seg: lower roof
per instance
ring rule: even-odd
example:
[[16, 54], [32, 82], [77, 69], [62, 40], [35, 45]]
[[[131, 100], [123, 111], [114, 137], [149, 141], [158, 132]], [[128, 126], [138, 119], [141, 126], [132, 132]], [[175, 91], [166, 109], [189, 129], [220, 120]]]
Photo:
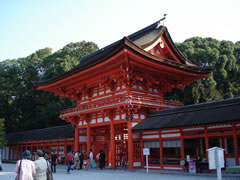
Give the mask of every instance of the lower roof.
[[35, 130], [27, 131], [12, 133], [7, 134], [6, 138], [10, 143], [13, 142], [32, 141], [42, 140], [55, 139], [67, 138], [71, 138], [75, 136], [75, 128], [71, 125], [63, 125], [65, 126], [48, 127], [50, 128], [39, 129]]
[[158, 111], [150, 113], [144, 120], [132, 128], [134, 130], [152, 130], [157, 129], [174, 128], [188, 126], [193, 126], [210, 124], [230, 122], [240, 121], [240, 97], [236, 97], [238, 98], [233, 98], [229, 99], [198, 104], [185, 106], [183, 107]]

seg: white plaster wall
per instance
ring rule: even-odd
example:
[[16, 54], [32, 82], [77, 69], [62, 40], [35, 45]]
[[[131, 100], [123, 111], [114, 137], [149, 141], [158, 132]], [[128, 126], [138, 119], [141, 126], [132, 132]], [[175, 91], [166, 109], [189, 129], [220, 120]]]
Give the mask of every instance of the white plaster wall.
[[79, 133], [86, 133], [87, 132], [86, 129], [81, 129], [80, 128]]
[[148, 139], [155, 138], [159, 138], [159, 135], [149, 135], [147, 136], [143, 136], [143, 139]]
[[179, 137], [180, 135], [180, 133], [176, 133], [172, 134], [163, 134], [162, 137]]
[[87, 136], [79, 136], [79, 142], [87, 142]]
[[140, 138], [140, 133], [133, 133], [133, 138], [136, 139]]
[[97, 121], [99, 123], [103, 122], [103, 118], [98, 118]]
[[104, 120], [105, 122], [109, 122], [110, 121], [109, 117], [105, 117]]
[[137, 167], [141, 166], [141, 162], [133, 162], [133, 166], [136, 167]]

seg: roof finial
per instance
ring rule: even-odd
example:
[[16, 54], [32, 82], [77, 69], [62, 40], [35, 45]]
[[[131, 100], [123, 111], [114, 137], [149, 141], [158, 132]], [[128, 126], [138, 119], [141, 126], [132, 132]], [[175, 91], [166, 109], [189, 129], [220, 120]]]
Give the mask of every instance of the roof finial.
[[159, 20], [157, 27], [156, 26], [157, 30], [162, 24], [164, 27], [164, 21], [166, 18], [167, 14], [162, 15], [165, 16], [163, 18]]

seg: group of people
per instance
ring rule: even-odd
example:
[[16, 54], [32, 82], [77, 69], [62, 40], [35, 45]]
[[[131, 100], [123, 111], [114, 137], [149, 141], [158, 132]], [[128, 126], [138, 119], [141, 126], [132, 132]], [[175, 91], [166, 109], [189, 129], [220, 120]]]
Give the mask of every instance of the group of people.
[[15, 171], [17, 175], [16, 178], [16, 180], [46, 180], [47, 178], [47, 171], [50, 170], [50, 166], [49, 162], [45, 160], [43, 151], [41, 150], [37, 150], [34, 154], [35, 158], [35, 161], [32, 161], [31, 158], [31, 153], [29, 150], [25, 150], [22, 155], [23, 158], [22, 159], [17, 161]]
[[70, 151], [67, 154], [66, 158], [67, 162], [67, 167], [68, 165], [67, 172], [69, 175], [71, 168], [72, 170], [75, 169], [82, 169], [83, 165], [84, 155], [83, 153], [80, 153], [80, 151], [76, 152], [75, 154]]
[[[66, 158], [67, 162], [67, 173], [70, 174], [70, 170], [74, 170], [75, 169], [79, 170], [83, 168], [84, 160], [84, 152], [82, 152], [78, 151], [74, 153], [74, 152], [69, 151], [67, 154]], [[94, 158], [93, 153], [91, 148], [87, 157], [86, 164], [86, 168], [88, 171], [88, 168], [96, 168], [97, 166], [94, 160]], [[99, 167], [100, 169], [104, 169], [105, 167], [105, 154], [103, 150], [100, 150], [96, 157], [98, 161]]]
[[[54, 173], [56, 172], [57, 158], [57, 157], [56, 153], [52, 152], [51, 157], [49, 157], [47, 153], [45, 153], [41, 150], [37, 150], [34, 154], [34, 155], [33, 159], [36, 161], [31, 161], [31, 153], [29, 150], [25, 150], [22, 155], [22, 159], [17, 161], [15, 171], [17, 175], [16, 180], [46, 180], [47, 178], [47, 172], [48, 170]], [[84, 160], [84, 153], [79, 151], [75, 153], [74, 153], [70, 151], [67, 154], [66, 158], [67, 166], [67, 172], [69, 175], [70, 171], [70, 170], [77, 169], [79, 169], [78, 170], [83, 168]], [[98, 161], [99, 166], [97, 166], [101, 169], [105, 169], [105, 152], [102, 150], [100, 150], [96, 157]], [[95, 168], [96, 166], [92, 150], [90, 150], [86, 161], [86, 168]], [[49, 163], [49, 159], [50, 161], [52, 163]]]
[[105, 162], [106, 156], [104, 151], [102, 150], [100, 150], [97, 156], [97, 157], [99, 164], [99, 168], [103, 170], [105, 167]]

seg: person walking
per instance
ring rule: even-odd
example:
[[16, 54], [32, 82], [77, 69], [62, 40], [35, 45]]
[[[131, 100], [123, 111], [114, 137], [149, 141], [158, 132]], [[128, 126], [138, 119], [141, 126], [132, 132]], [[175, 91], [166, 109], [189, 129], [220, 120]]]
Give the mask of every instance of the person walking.
[[80, 165], [79, 163], [80, 167], [78, 168], [82, 169], [84, 157], [83, 153], [81, 153], [83, 152], [79, 153], [79, 157]]
[[29, 150], [25, 150], [22, 155], [22, 160], [18, 160], [16, 164], [15, 172], [17, 173], [16, 180], [33, 180], [34, 175], [35, 177], [36, 171], [36, 170], [34, 162], [30, 160], [31, 158], [31, 152]]
[[57, 156], [55, 152], [53, 150], [51, 157], [51, 171], [54, 173], [56, 173], [57, 157]]
[[67, 163], [67, 167], [68, 165], [67, 172], [69, 175], [70, 173], [72, 162], [73, 156], [70, 150], [67, 154], [67, 159], [66, 157]]
[[34, 180], [46, 180], [47, 178], [47, 170], [50, 165], [49, 165], [48, 161], [45, 160], [43, 151], [42, 150], [38, 150], [34, 153], [35, 155], [35, 161], [36, 173], [34, 177]]
[[89, 157], [90, 159], [90, 167], [92, 168], [96, 168], [96, 164], [93, 158], [94, 157], [93, 154], [92, 149], [90, 149]]
[[74, 164], [73, 169], [79, 169], [79, 151], [77, 151], [74, 156]]
[[96, 157], [98, 161], [98, 166], [101, 170], [101, 158], [100, 160], [101, 156], [100, 158], [101, 151], [100, 149]]
[[48, 154], [48, 152], [44, 152], [43, 151], [45, 160], [49, 161], [50, 159], [48, 158], [50, 158]]
[[102, 170], [105, 168], [105, 160], [106, 156], [105, 158], [105, 153], [102, 149], [99, 157], [100, 166]]
[[86, 170], [88, 170], [91, 166], [91, 160], [89, 156], [88, 155], [86, 162]]

